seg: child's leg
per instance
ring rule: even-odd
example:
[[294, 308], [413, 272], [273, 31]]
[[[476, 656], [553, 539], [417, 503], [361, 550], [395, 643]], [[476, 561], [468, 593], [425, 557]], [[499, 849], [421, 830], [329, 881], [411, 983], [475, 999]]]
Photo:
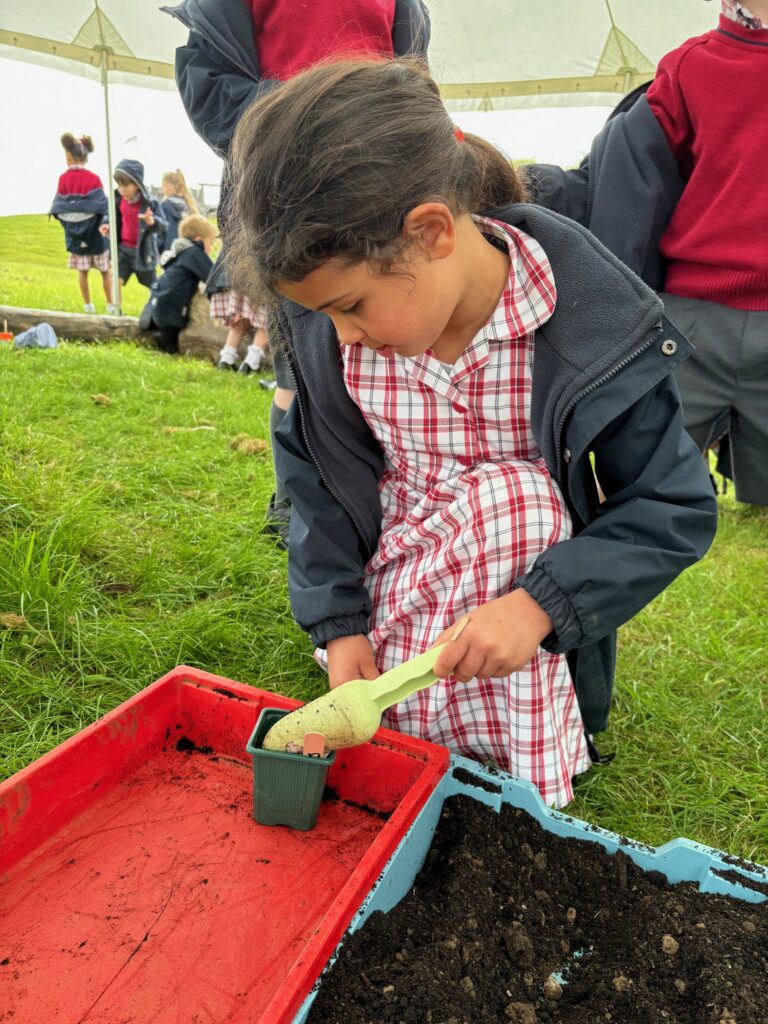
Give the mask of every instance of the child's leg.
[[108, 306], [113, 306], [113, 294], [112, 277], [110, 271], [102, 271], [102, 283], [106, 301]]
[[[270, 409], [270, 434], [274, 460], [276, 446], [275, 433], [290, 407], [294, 398], [293, 381], [288, 360], [277, 346], [273, 346], [272, 353], [273, 366], [278, 386], [275, 391]], [[276, 535], [281, 546], [287, 548], [290, 518], [290, 501], [283, 482], [277, 471], [275, 462], [275, 492], [270, 501], [267, 516], [267, 529]]]
[[86, 306], [90, 305], [90, 294], [88, 278], [88, 270], [78, 270], [78, 281], [83, 302]]
[[237, 365], [238, 355], [238, 351], [240, 343], [250, 327], [250, 322], [242, 318], [230, 325], [225, 343], [221, 350], [218, 365], [220, 369], [235, 369]]
[[172, 327], [158, 327], [154, 334], [154, 336], [157, 348], [161, 351], [168, 354], [177, 354], [179, 351], [178, 341], [179, 329]]
[[254, 332], [253, 338], [239, 369], [239, 373], [246, 374], [258, 371], [267, 349], [268, 341], [266, 330], [262, 327], [257, 327]]

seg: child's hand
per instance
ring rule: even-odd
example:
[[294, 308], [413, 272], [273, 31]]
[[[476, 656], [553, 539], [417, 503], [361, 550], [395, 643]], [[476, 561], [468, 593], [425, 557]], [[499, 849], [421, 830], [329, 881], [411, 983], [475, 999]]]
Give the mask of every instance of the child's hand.
[[375, 663], [372, 648], [366, 636], [360, 634], [354, 636], [340, 637], [327, 643], [328, 672], [331, 689], [354, 679], [376, 679], [380, 674]]
[[107, 237], [109, 234], [110, 229], [109, 224], [103, 224], [99, 226], [99, 231], [102, 236]]
[[503, 677], [520, 670], [534, 657], [540, 643], [553, 629], [553, 623], [549, 615], [521, 588], [509, 594], [491, 601], [470, 612], [465, 618], [469, 621], [456, 640], [450, 641], [457, 624], [443, 631], [435, 643], [447, 644], [434, 664], [434, 672], [441, 678], [451, 675], [463, 683], [475, 677]]
[[155, 220], [153, 212], [151, 208], [147, 208], [147, 209], [142, 215], [141, 212], [138, 216], [138, 219], [143, 220], [148, 228], [155, 224]]

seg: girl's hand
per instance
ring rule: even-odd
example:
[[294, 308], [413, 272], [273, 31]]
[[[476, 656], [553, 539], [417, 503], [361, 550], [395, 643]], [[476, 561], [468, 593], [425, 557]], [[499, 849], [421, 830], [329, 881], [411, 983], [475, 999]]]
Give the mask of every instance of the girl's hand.
[[105, 237], [109, 235], [110, 228], [108, 224], [102, 224], [99, 228], [100, 234]]
[[534, 657], [540, 643], [554, 628], [551, 618], [525, 590], [519, 589], [480, 606], [458, 621], [459, 626], [465, 618], [467, 623], [455, 640], [450, 640], [458, 624], [454, 624], [438, 636], [436, 644], [447, 644], [435, 662], [434, 671], [441, 678], [452, 675], [461, 682], [467, 682], [475, 677], [503, 677], [520, 670]]
[[330, 689], [354, 679], [376, 679], [380, 674], [375, 663], [372, 648], [366, 636], [361, 634], [353, 636], [341, 637], [326, 643]]

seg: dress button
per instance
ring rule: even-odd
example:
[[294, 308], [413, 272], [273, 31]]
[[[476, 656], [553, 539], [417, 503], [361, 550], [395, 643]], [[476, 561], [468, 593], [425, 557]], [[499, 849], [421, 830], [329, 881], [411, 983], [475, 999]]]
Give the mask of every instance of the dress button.
[[671, 356], [675, 354], [678, 347], [677, 342], [671, 339], [665, 339], [661, 345], [661, 352], [666, 356]]
[[570, 463], [571, 457], [571, 451], [568, 447], [564, 449], [563, 457], [566, 464]]

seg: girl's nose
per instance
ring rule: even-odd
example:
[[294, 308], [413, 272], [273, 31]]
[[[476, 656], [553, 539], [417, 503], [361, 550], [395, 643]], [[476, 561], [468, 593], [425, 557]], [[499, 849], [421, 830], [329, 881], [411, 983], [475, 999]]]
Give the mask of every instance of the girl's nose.
[[360, 328], [351, 323], [347, 317], [332, 317], [339, 341], [343, 345], [351, 346], [362, 342], [365, 337], [365, 332]]

